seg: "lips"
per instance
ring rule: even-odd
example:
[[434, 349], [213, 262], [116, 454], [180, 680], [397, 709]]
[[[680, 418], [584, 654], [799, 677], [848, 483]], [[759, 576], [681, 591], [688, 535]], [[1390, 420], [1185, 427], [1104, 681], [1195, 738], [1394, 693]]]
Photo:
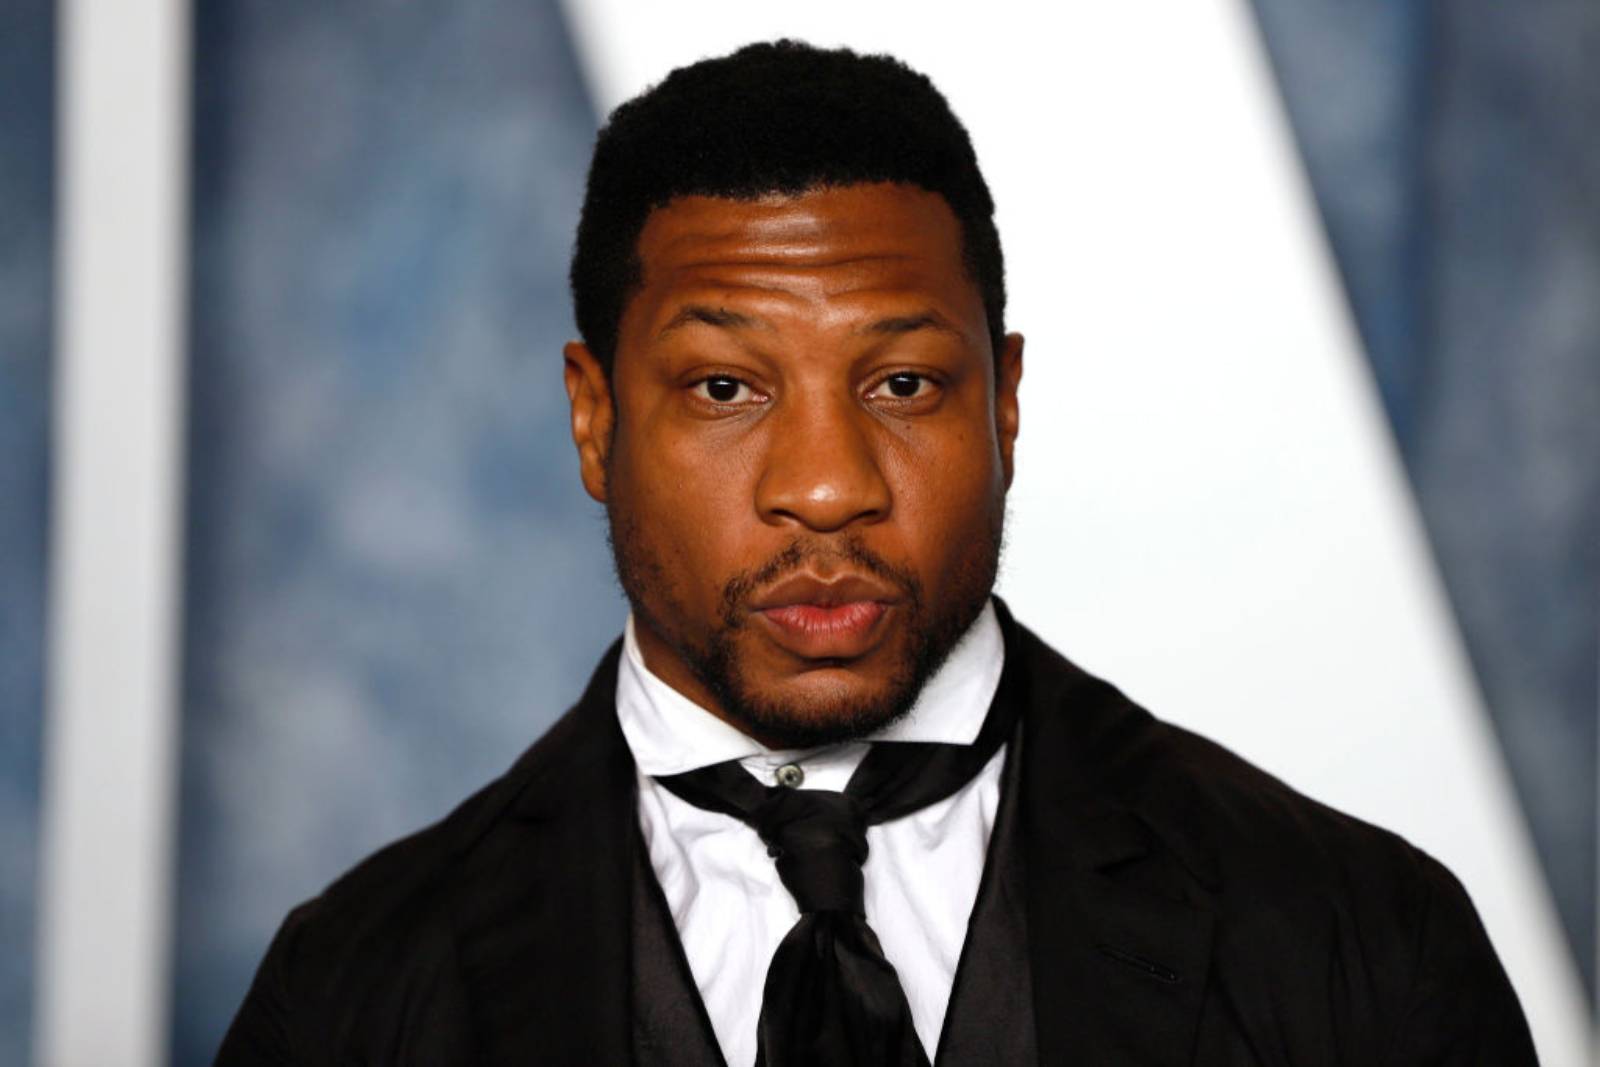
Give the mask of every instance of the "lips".
[[894, 611], [901, 598], [897, 590], [873, 578], [849, 573], [828, 579], [799, 574], [780, 582], [751, 603], [752, 613], [768, 636], [784, 650], [804, 659], [855, 659], [869, 652], [881, 639], [886, 618]]

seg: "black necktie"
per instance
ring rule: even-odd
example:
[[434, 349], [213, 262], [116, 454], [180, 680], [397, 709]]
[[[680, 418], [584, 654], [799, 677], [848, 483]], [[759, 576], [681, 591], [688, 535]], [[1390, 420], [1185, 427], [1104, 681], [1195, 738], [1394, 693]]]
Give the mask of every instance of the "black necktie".
[[690, 804], [736, 817], [757, 831], [775, 860], [778, 874], [798, 905], [802, 915], [777, 948], [767, 974], [758, 1028], [758, 1067], [885, 1067], [927, 1067], [929, 1060], [918, 1039], [899, 979], [864, 917], [863, 864], [867, 854], [866, 827], [904, 816], [954, 794], [985, 766], [1011, 731], [1015, 716], [1015, 702], [997, 697], [975, 742], [968, 746], [890, 741], [873, 745], [842, 792], [763, 786], [735, 760], [656, 780]]

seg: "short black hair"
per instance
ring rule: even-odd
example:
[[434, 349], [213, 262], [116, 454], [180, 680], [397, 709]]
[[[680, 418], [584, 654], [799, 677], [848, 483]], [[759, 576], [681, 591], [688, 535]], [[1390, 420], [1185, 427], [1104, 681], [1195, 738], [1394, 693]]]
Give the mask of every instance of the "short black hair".
[[848, 49], [823, 49], [790, 39], [749, 45], [729, 55], [678, 68], [651, 89], [618, 107], [597, 135], [570, 271], [576, 325], [585, 343], [609, 372], [623, 310], [643, 278], [636, 244], [650, 212], [682, 196], [707, 196], [749, 200], [772, 194], [796, 195], [818, 188], [884, 182], [913, 185], [944, 197], [961, 227], [965, 265], [980, 292], [996, 357], [1002, 347], [1005, 298], [1003, 255], [993, 216], [995, 207], [966, 130], [930, 79], [889, 55], [861, 55]]

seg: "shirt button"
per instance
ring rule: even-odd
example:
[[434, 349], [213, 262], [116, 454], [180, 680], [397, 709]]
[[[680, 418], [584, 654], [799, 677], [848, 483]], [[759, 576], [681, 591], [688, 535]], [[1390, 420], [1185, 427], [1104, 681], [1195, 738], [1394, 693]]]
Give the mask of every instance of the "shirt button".
[[793, 789], [800, 787], [804, 781], [804, 771], [798, 764], [790, 763], [779, 767], [774, 774], [778, 785], [783, 787]]

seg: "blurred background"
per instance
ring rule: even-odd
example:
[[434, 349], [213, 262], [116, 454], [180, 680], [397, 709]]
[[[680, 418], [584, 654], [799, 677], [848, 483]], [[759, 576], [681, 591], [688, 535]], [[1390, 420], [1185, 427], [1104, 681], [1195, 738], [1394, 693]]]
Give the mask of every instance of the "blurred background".
[[1028, 336], [1022, 436], [1002, 588], [1024, 622], [1164, 716], [1221, 740], [1313, 796], [1396, 830], [1449, 864], [1471, 891], [1529, 1012], [1545, 1063], [1576, 1066], [1594, 1058], [1600, 575], [1600, 6], [1586, 0], [1275, 0], [1113, 4], [683, 3], [341, 0], [0, 0], [0, 946], [0, 1063], [201, 1065], [209, 1059], [283, 913], [378, 845], [434, 820], [514, 759], [571, 701], [626, 614], [604, 550], [604, 517], [578, 486], [558, 368], [572, 325], [564, 278], [592, 135], [609, 109], [681, 63], [774, 35], [894, 52], [932, 75], [969, 126], [999, 205], [1017, 328]]

